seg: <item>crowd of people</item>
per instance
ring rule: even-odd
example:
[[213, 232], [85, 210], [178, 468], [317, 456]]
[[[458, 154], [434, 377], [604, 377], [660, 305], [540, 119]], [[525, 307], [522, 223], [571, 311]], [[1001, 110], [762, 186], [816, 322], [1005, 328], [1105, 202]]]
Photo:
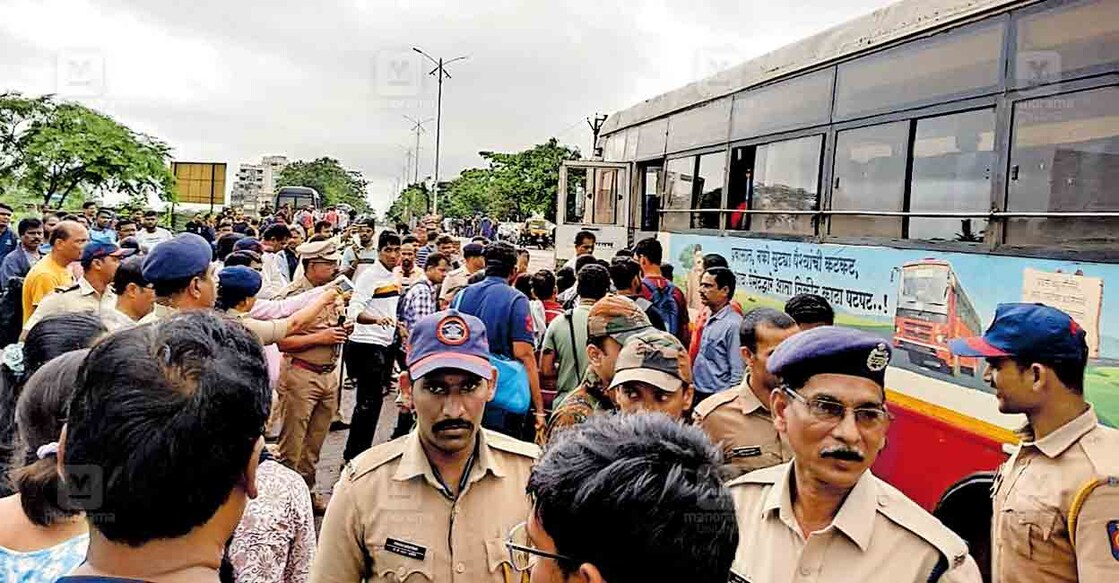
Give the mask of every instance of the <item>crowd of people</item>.
[[[837, 325], [826, 299], [805, 293], [779, 307], [748, 307], [736, 299], [736, 276], [723, 256], [698, 253], [686, 286], [678, 288], [657, 239], [644, 239], [607, 260], [596, 257], [593, 232], [577, 234], [573, 258], [558, 270], [529, 271], [529, 252], [479, 234], [465, 239], [443, 232], [440, 216], [380, 229], [373, 219], [329, 210], [283, 208], [257, 219], [236, 211], [197, 217], [176, 235], [158, 226], [156, 214], [140, 213], [140, 223], [93, 205], [74, 215], [22, 219], [11, 234], [11, 209], [0, 205], [0, 259], [5, 319], [19, 321], [0, 367], [0, 576], [9, 581], [490, 581], [511, 582], [790, 581], [1110, 581], [1119, 574], [1115, 528], [1119, 498], [1118, 433], [1099, 424], [1082, 391], [1087, 352], [1084, 330], [1063, 311], [1035, 304], [1003, 304], [985, 335], [953, 342], [956, 353], [986, 358], [1001, 410], [1028, 419], [1022, 445], [998, 473], [989, 547], [966, 540], [871, 472], [893, 419], [884, 388], [892, 347], [878, 335]], [[328, 497], [312, 493], [326, 435], [347, 428], [341, 476]], [[391, 441], [373, 445], [385, 402], [397, 410]], [[354, 389], [352, 418], [339, 414], [343, 386]]]

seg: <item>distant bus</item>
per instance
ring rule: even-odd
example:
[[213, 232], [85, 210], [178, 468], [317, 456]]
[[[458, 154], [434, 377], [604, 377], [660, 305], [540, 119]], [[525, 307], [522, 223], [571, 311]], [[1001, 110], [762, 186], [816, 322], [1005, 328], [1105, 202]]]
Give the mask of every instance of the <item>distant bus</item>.
[[315, 209], [321, 209], [321, 195], [314, 189], [309, 187], [293, 186], [286, 186], [280, 188], [275, 195], [274, 208], [279, 209], [285, 204], [289, 205], [293, 209], [303, 208], [307, 206], [311, 206]]
[[947, 261], [931, 259], [903, 264], [895, 315], [894, 346], [907, 351], [910, 363], [943, 371], [954, 376], [964, 375], [975, 376], [980, 370], [980, 358], [952, 356], [948, 348], [948, 341], [954, 338], [976, 336], [982, 332], [980, 320], [951, 266]]

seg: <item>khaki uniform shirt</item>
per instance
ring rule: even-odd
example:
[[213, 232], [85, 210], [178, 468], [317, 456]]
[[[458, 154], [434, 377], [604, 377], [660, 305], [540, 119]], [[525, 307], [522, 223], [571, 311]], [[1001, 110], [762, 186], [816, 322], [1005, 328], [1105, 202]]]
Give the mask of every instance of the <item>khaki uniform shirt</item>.
[[465, 287], [468, 283], [470, 275], [467, 271], [465, 266], [464, 266], [448, 272], [441, 286], [439, 297], [446, 301], [450, 301], [450, 292]]
[[[288, 352], [289, 355], [312, 364], [324, 366], [335, 364], [340, 350], [340, 345], [317, 345], [298, 352]], [[321, 310], [309, 326], [303, 330], [301, 334], [309, 334], [318, 332], [337, 325], [340, 312], [336, 303], [328, 306]], [[316, 287], [305, 277], [300, 277], [277, 295], [276, 299], [282, 299], [297, 296]]]
[[99, 294], [87, 280], [83, 277], [74, 285], [64, 288], [59, 288], [53, 293], [46, 296], [39, 302], [38, 306], [22, 328], [27, 331], [41, 320], [51, 315], [68, 313], [91, 312], [100, 316], [114, 309], [116, 304], [116, 296], [110, 287], [106, 287], [104, 294]]
[[[996, 583], [1102, 582], [1119, 580], [1119, 431], [1101, 426], [1093, 408], [1036, 442], [1028, 428], [1022, 430], [1023, 442], [1000, 469], [995, 485], [992, 533], [992, 580]], [[1075, 515], [1075, 525], [1070, 538], [1069, 515]], [[1103, 482], [1095, 488], [1097, 477]]]
[[804, 537], [794, 515], [789, 485], [794, 476], [791, 463], [751, 472], [728, 484], [737, 512], [740, 539], [730, 580], [754, 583], [825, 582], [873, 583], [981, 582], [978, 566], [968, 553], [965, 542], [903, 494], [866, 471], [849, 494], [830, 526]]
[[288, 318], [275, 319], [271, 320], [261, 320], [250, 317], [249, 313], [236, 310], [229, 310], [229, 315], [237, 320], [247, 329], [258, 337], [262, 345], [267, 345], [275, 343], [287, 336], [289, 328], [290, 322]]
[[153, 305], [153, 310], [138, 321], [138, 325], [152, 324], [171, 317], [179, 313], [179, 309], [163, 304], [157, 303]]
[[750, 471], [788, 462], [792, 459], [792, 451], [774, 427], [771, 414], [749, 387], [750, 375], [747, 374], [737, 389], [717, 393], [706, 399], [695, 409], [694, 421], [724, 453], [724, 464], [721, 472], [724, 478], [730, 480]]
[[447, 493], [429, 463], [416, 432], [368, 450], [349, 462], [336, 486], [321, 528], [319, 545], [311, 576], [312, 582], [356, 582], [363, 578], [370, 582], [511, 583], [522, 578], [513, 570], [504, 542], [512, 528], [527, 519], [531, 507], [525, 489], [532, 464], [539, 453], [537, 446], [480, 428], [477, 452], [463, 488], [455, 500]]

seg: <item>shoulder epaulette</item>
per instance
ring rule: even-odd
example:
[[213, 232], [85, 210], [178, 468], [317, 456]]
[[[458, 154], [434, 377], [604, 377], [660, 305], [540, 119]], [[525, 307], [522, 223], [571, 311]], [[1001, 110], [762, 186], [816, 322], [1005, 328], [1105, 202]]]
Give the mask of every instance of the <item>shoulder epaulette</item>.
[[1082, 437], [1079, 442], [1094, 470], [1098, 476], [1119, 476], [1119, 457], [1115, 453], [1119, 448], [1119, 430], [1099, 425]]
[[788, 464], [793, 462], [786, 463], [751, 471], [727, 483], [727, 487], [746, 484], [775, 484], [783, 476], [787, 469]]
[[913, 501], [888, 483], [874, 476], [877, 491], [878, 511], [893, 522], [911, 532], [937, 549], [946, 561], [946, 570], [950, 570], [963, 564], [969, 554], [966, 542]]
[[372, 447], [346, 463], [343, 474], [347, 480], [352, 481], [402, 456], [404, 451], [408, 436], [403, 436], [388, 442]]
[[738, 397], [738, 392], [736, 388], [732, 388], [715, 394], [707, 398], [696, 407], [696, 414], [697, 418], [702, 419], [719, 407], [725, 404], [733, 402]]
[[485, 434], [485, 443], [490, 447], [502, 451], [536, 459], [540, 456], [540, 449], [536, 444], [518, 440], [498, 432], [487, 430], [489, 429], [481, 429]]

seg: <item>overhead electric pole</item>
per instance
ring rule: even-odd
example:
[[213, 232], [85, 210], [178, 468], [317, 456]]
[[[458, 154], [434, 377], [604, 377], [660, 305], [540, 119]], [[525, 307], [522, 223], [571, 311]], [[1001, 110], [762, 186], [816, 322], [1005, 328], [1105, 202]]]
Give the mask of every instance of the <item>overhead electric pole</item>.
[[436, 59], [418, 48], [413, 47], [414, 51], [424, 56], [436, 66], [429, 74], [437, 77], [438, 84], [437, 101], [435, 161], [434, 180], [432, 199], [432, 214], [437, 213], [438, 205], [439, 174], [441, 125], [441, 112], [442, 86], [444, 78], [451, 78], [445, 67], [454, 62], [468, 58], [465, 56], [460, 56], [446, 61], [442, 58]]
[[420, 121], [415, 119], [407, 115], [402, 116], [413, 124], [411, 131], [415, 133], [414, 163], [413, 184], [418, 183], [420, 152], [420, 134], [425, 131], [422, 125], [433, 120], [430, 118]]
[[589, 118], [586, 120], [591, 129], [593, 134], [592, 143], [592, 158], [602, 157], [603, 153], [602, 149], [598, 145], [598, 139], [601, 128], [608, 115], [596, 113], [593, 119]]

